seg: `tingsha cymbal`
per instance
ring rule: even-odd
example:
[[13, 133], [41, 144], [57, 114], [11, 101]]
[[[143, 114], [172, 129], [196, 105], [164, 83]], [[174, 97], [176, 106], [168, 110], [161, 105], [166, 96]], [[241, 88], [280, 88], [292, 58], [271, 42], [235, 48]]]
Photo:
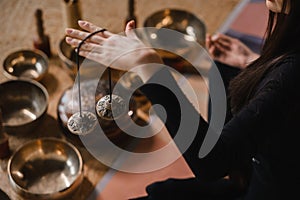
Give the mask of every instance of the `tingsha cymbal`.
[[80, 115], [80, 112], [75, 113], [70, 117], [68, 121], [67, 126], [70, 132], [77, 135], [85, 135], [90, 133], [94, 130], [97, 123], [97, 119], [96, 115], [91, 112], [86, 111], [82, 111]]
[[[121, 116], [126, 110], [126, 108], [124, 100], [120, 96], [112, 94], [113, 95], [106, 95], [104, 96], [97, 102], [96, 107], [97, 114], [100, 118], [108, 120], [112, 120], [117, 118]], [[109, 99], [112, 98], [112, 100]]]

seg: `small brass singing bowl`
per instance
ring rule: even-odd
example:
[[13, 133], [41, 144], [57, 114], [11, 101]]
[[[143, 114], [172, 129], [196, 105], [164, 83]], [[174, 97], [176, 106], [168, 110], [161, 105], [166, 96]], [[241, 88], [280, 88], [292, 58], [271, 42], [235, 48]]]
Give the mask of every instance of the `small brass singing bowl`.
[[41, 51], [37, 50], [23, 49], [25, 50], [20, 50], [13, 52], [6, 57], [3, 63], [4, 74], [7, 78], [11, 79], [24, 78], [34, 79], [32, 80], [40, 81], [46, 74], [48, 72], [49, 60], [46, 54]]
[[[195, 68], [183, 58], [189, 56], [195, 44], [201, 45], [204, 49], [205, 45], [206, 33], [206, 26], [203, 20], [202, 20], [192, 13], [185, 10], [175, 9], [164, 9], [154, 13], [145, 19], [144, 23], [144, 27], [152, 27], [147, 30], [147, 39], [149, 43], [153, 46], [162, 46], [166, 49], [170, 49], [173, 51], [166, 51], [161, 48], [157, 49], [157, 51], [167, 65], [171, 66], [177, 70], [181, 72], [195, 72]], [[172, 30], [177, 32], [171, 32]]]
[[80, 152], [70, 143], [61, 139], [53, 138], [45, 138], [29, 141], [31, 142], [26, 143], [17, 150], [8, 161], [8, 168], [9, 182], [16, 193], [28, 199], [38, 199], [49, 200], [66, 198], [73, 194], [81, 184], [83, 180], [83, 161]]
[[206, 26], [203, 20], [199, 18], [195, 15], [192, 13], [185, 10], [175, 9], [164, 9], [156, 12], [147, 17], [145, 21], [144, 22], [144, 27], [154, 27], [158, 29], [163, 28], [165, 28], [175, 30], [186, 35], [186, 40], [191, 41], [196, 41], [200, 44], [203, 45], [205, 44], [206, 30]]

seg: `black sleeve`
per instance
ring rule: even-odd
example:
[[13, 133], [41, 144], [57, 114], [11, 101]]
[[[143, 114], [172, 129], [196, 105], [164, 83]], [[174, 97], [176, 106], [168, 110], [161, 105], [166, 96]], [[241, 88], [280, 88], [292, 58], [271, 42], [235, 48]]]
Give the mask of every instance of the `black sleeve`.
[[[225, 125], [218, 141], [211, 152], [205, 158], [200, 159], [198, 155], [199, 151], [208, 128], [207, 122], [200, 116], [200, 119], [197, 134], [192, 143], [183, 155], [196, 177], [207, 179], [217, 179], [223, 177], [238, 163], [243, 159], [248, 158], [250, 159], [255, 150], [256, 144], [254, 139], [261, 136], [260, 127], [268, 123], [272, 123], [272, 119], [282, 114], [280, 109], [284, 99], [288, 99], [290, 89], [292, 86], [292, 80], [296, 80], [292, 77], [288, 77], [291, 73], [287, 75], [278, 72], [278, 76], [267, 82], [259, 91], [249, 104], [245, 107]], [[156, 84], [146, 84], [140, 89], [150, 100], [154, 104], [160, 104], [166, 109], [167, 115], [167, 119], [165, 124], [172, 137], [174, 137], [178, 128], [181, 118], [181, 112], [180, 103], [184, 105], [184, 109], [190, 113], [190, 119], [199, 117], [199, 113], [197, 111], [181, 91], [170, 72], [166, 70], [162, 70], [153, 76], [152, 80], [157, 81], [163, 79], [168, 79], [168, 86], [163, 86]], [[172, 92], [167, 88], [172, 88]]]
[[[221, 75], [225, 90], [227, 99], [227, 108], [225, 121], [226, 123], [233, 117], [231, 112], [231, 108], [229, 96], [229, 87], [230, 81], [238, 75], [241, 71], [239, 68], [227, 65], [223, 63], [216, 61], [214, 61], [215, 64], [220, 74]], [[211, 102], [209, 97], [208, 114], [208, 119], [210, 119], [211, 111]], [[211, 84], [210, 80], [209, 83], [210, 84]]]

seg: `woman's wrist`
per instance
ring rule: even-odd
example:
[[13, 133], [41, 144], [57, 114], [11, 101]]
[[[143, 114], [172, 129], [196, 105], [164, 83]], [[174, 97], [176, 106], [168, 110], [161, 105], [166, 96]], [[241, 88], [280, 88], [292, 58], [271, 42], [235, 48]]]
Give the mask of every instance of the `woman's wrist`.
[[154, 49], [146, 48], [147, 49], [143, 49], [139, 50], [138, 54], [138, 58], [135, 66], [138, 66], [134, 70], [140, 77], [145, 84], [160, 68], [157, 66], [163, 64], [163, 62], [161, 58], [158, 54]]

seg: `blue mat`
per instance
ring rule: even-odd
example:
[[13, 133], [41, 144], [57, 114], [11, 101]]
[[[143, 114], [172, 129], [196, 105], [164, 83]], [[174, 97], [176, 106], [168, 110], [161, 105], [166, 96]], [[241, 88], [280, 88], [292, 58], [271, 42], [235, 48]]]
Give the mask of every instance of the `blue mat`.
[[250, 49], [259, 54], [260, 53], [263, 42], [263, 39], [259, 37], [243, 33], [229, 29], [229, 30], [225, 32], [225, 34], [238, 39], [248, 46]]

